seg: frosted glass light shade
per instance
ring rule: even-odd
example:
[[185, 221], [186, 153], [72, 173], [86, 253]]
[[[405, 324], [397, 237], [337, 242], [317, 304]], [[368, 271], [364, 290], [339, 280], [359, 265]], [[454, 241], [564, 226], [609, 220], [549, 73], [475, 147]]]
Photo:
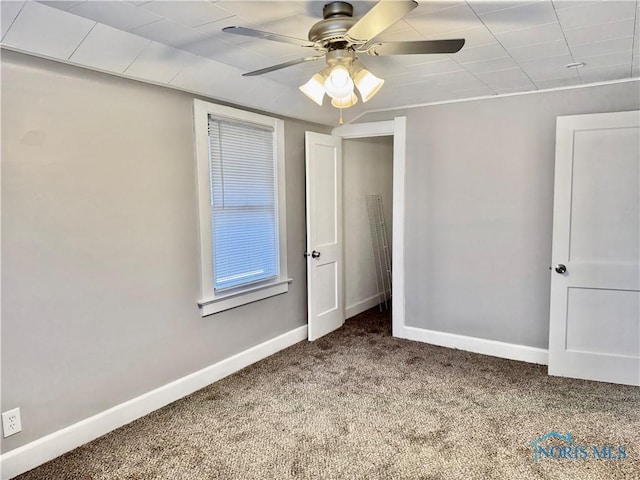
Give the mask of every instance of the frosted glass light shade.
[[349, 108], [355, 105], [358, 101], [357, 97], [354, 92], [350, 95], [340, 98], [336, 98], [332, 99], [331, 103], [334, 107], [339, 108]]
[[324, 88], [327, 94], [334, 99], [348, 97], [353, 91], [354, 87], [354, 83], [350, 76], [348, 69], [341, 65], [336, 65], [331, 71], [324, 83]]
[[325, 92], [323, 84], [324, 82], [324, 76], [319, 73], [313, 76], [308, 82], [298, 88], [304, 93], [304, 94], [316, 103], [321, 106], [322, 106], [324, 96]]
[[384, 80], [377, 77], [367, 70], [362, 68], [355, 76], [355, 83], [364, 103], [375, 95], [384, 83]]

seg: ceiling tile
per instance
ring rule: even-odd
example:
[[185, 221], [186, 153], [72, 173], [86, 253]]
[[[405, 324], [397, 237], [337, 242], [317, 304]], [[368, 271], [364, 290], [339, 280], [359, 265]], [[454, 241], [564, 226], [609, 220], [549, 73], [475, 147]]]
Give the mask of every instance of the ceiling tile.
[[528, 85], [519, 86], [513, 87], [496, 87], [495, 90], [496, 94], [503, 95], [515, 93], [519, 93], [529, 91], [537, 90], [536, 86], [532, 82]]
[[486, 84], [494, 88], [513, 88], [522, 86], [524, 88], [528, 88], [532, 85], [529, 79], [520, 68], [511, 68], [506, 70], [480, 73], [476, 74], [477, 77]]
[[557, 21], [556, 13], [551, 3], [545, 0], [520, 6], [481, 15], [481, 19], [494, 34], [520, 29], [525, 25], [531, 26], [551, 23]]
[[206, 35], [193, 29], [188, 28], [169, 20], [160, 20], [160, 21], [145, 25], [134, 30], [131, 32], [143, 37], [178, 48], [188, 50], [190, 45], [207, 39]]
[[508, 32], [498, 33], [495, 35], [499, 42], [506, 48], [519, 47], [565, 39], [561, 28], [558, 22], [550, 23], [514, 30]]
[[514, 68], [517, 68], [518, 66], [511, 57], [505, 57], [504, 58], [496, 59], [485, 61], [474, 62], [462, 64], [463, 67], [470, 72], [475, 74], [502, 70]]
[[582, 6], [591, 5], [599, 2], [604, 0], [552, 0], [556, 11], [568, 8], [573, 8]]
[[61, 10], [68, 10], [73, 7], [86, 2], [87, 0], [74, 1], [56, 0], [48, 0], [50, 1], [42, 0], [38, 0], [38, 2]]
[[[248, 24], [248, 22], [235, 15], [194, 27], [197, 30], [209, 35], [215, 35], [222, 34], [222, 28], [229, 26], [241, 26], [250, 28], [259, 29], [259, 25], [255, 24]], [[238, 35], [235, 35], [239, 38], [242, 38]], [[242, 37], [246, 39], [249, 37]]]
[[558, 18], [561, 24], [564, 29], [570, 29], [616, 21], [624, 19], [635, 18], [635, 14], [636, 6], [634, 1], [620, 0], [622, 1], [613, 1], [599, 2], [573, 8], [562, 9], [557, 11]]
[[74, 62], [118, 73], [122, 73], [127, 67], [149, 43], [148, 39], [144, 38], [98, 23], [91, 31], [69, 59]]
[[185, 67], [196, 62], [196, 56], [187, 52], [152, 41], [147, 46], [129, 66], [124, 73], [135, 77], [162, 83], [168, 83]]
[[583, 62], [586, 66], [580, 70], [581, 77], [583, 71], [588, 70], [591, 68], [596, 68], [617, 65], [627, 65], [630, 67], [632, 59], [632, 52], [630, 51], [611, 54], [588, 57], [582, 57], [576, 58], [576, 61]]
[[483, 25], [474, 28], [442, 34], [425, 36], [425, 38], [430, 40], [435, 39], [439, 39], [444, 37], [449, 38], [465, 38], [465, 44], [463, 48], [467, 49], [497, 43], [497, 41], [493, 34]]
[[[81, 17], [69, 14], [63, 11], [33, 2], [27, 2], [22, 9], [4, 38], [3, 43], [23, 50], [57, 58], [67, 59], [95, 24], [95, 22]], [[34, 32], [39, 32], [35, 36]]]
[[607, 40], [632, 36], [634, 32], [634, 19], [628, 19], [619, 21], [606, 23], [573, 29], [565, 30], [565, 36], [569, 45], [570, 46]]
[[571, 47], [571, 51], [574, 57], [574, 58], [601, 55], [627, 51], [631, 51], [633, 47], [633, 37], [625, 37], [627, 38], [622, 38], [587, 44], [576, 45]]
[[551, 42], [508, 49], [509, 54], [518, 62], [533, 60], [570, 54], [569, 50], [564, 39]]
[[566, 65], [574, 61], [571, 55], [561, 55], [563, 56], [553, 57], [525, 62], [521, 62], [520, 65], [527, 75], [535, 82], [541, 80], [572, 77], [573, 76], [578, 76], [574, 69], [570, 69], [566, 68]]
[[[414, 65], [436, 62], [446, 60], [455, 60], [455, 55], [439, 54], [427, 54], [423, 55], [398, 55], [388, 57], [393, 58], [396, 63], [400, 65], [411, 67]], [[380, 57], [370, 57], [377, 61]], [[367, 62], [369, 57], [363, 57], [367, 58]]]
[[234, 14], [242, 17], [248, 20], [259, 24], [286, 18], [290, 17], [297, 14], [308, 15], [314, 18], [319, 22], [322, 18], [322, 9], [323, 3], [316, 5], [312, 2], [307, 3], [303, 2], [283, 1], [249, 1], [227, 0], [217, 1], [215, 5]]
[[480, 0], [468, 0], [468, 3], [478, 15], [488, 14], [489, 13], [511, 8], [522, 6], [529, 3], [533, 3], [537, 0], [498, 0], [494, 1]]
[[483, 26], [478, 17], [472, 9], [466, 5], [458, 6], [435, 11], [429, 14], [409, 17], [405, 17], [405, 21], [414, 28], [421, 34], [431, 36], [444, 34], [457, 31], [466, 30], [476, 27]]
[[103, 1], [87, 1], [71, 8], [69, 11], [74, 14], [123, 30], [129, 31], [136, 28], [162, 19], [162, 17], [143, 9], [134, 6], [125, 2]]
[[580, 70], [580, 75], [583, 81], [588, 82], [594, 82], [630, 78], [632, 68], [630, 64], [625, 65], [614, 65], [596, 68], [590, 68], [586, 67]]
[[452, 98], [456, 99], [465, 98], [471, 98], [488, 96], [494, 93], [493, 89], [485, 85], [482, 85], [477, 87], [466, 89], [454, 90], [450, 92]]
[[464, 48], [452, 56], [452, 58], [459, 62], [464, 63], [478, 61], [482, 61], [506, 57], [509, 56], [505, 49], [499, 44], [492, 44], [483, 46], [468, 48]]
[[424, 85], [427, 86], [447, 88], [451, 90], [473, 88], [482, 85], [482, 82], [475, 76], [465, 70], [456, 72], [439, 75], [435, 75], [424, 78]]
[[379, 71], [373, 73], [385, 79], [385, 85], [387, 89], [392, 88], [399, 86], [414, 84], [422, 82], [422, 78], [417, 77], [414, 73], [410, 72], [406, 72], [402, 73], [382, 75]]
[[541, 89], [558, 88], [580, 84], [582, 81], [578, 74], [568, 78], [558, 78], [554, 79], [540, 80], [535, 82], [538, 88]]
[[402, 60], [401, 56], [366, 56], [361, 59], [369, 70], [376, 75], [385, 78], [391, 75], [395, 75], [410, 72], [410, 68]]
[[195, 63], [190, 65], [179, 72], [170, 84], [190, 90], [203, 93], [212, 97], [229, 101], [242, 105], [245, 105], [244, 99], [251, 96], [251, 91], [258, 87], [260, 82], [250, 77], [242, 77], [241, 72], [237, 69], [211, 60], [203, 59]]
[[259, 91], [262, 98], [267, 99], [267, 105], [271, 104], [272, 102], [277, 100], [281, 95], [290, 90], [287, 86], [274, 81], [268, 78], [256, 78], [255, 81], [254, 91]]
[[2, 1], [0, 4], [0, 17], [1, 23], [0, 38], [3, 38], [16, 18], [20, 11], [23, 7], [25, 3], [24, 1]]
[[241, 45], [235, 45], [224, 42], [221, 40], [212, 41], [208, 38], [201, 41], [193, 43], [188, 47], [188, 51], [200, 56], [235, 67], [245, 72], [251, 71], [267, 67], [274, 64], [281, 63], [270, 57], [257, 53], [245, 48]]
[[431, 0], [426, 2], [420, 2], [417, 8], [408, 13], [405, 18], [409, 17], [425, 15], [436, 11], [454, 7], [466, 4], [465, 0]]
[[427, 76], [460, 71], [464, 69], [459, 64], [451, 60], [447, 59], [436, 62], [432, 62], [423, 64], [415, 65], [411, 68], [411, 75], [418, 76]]
[[223, 19], [234, 15], [230, 12], [219, 7], [214, 4], [202, 1], [176, 1], [164, 0], [160, 1], [156, 0], [145, 4], [139, 7], [186, 26], [192, 27]]
[[639, 6], [635, 21], [634, 34], [634, 44], [633, 48], [636, 53], [639, 50], [640, 46], [640, 4]]

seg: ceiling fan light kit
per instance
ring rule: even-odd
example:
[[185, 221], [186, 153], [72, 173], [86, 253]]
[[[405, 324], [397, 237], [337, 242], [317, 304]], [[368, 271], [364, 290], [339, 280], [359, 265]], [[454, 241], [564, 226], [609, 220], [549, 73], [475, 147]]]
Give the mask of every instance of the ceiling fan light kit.
[[304, 94], [320, 106], [322, 106], [325, 93], [324, 86], [324, 82], [326, 77], [321, 73], [317, 73], [307, 82], [299, 88]]
[[310, 61], [314, 61], [324, 57], [329, 66], [317, 73], [299, 89], [314, 102], [322, 106], [325, 93], [332, 99], [330, 103], [341, 111], [340, 119], [342, 122], [342, 109], [351, 107], [357, 103], [358, 99], [354, 91], [356, 87], [363, 102], [368, 102], [380, 89], [385, 81], [365, 69], [358, 59], [357, 54], [367, 54], [372, 56], [418, 54], [445, 54], [458, 52], [465, 43], [464, 39], [438, 40], [429, 40], [383, 43], [374, 41], [377, 36], [419, 5], [413, 0], [380, 0], [362, 18], [353, 17], [353, 5], [343, 1], [334, 1], [326, 4], [323, 8], [323, 19], [312, 26], [308, 35], [308, 40], [298, 39], [288, 36], [236, 26], [224, 27], [224, 32], [290, 44], [295, 43], [305, 48], [312, 48], [321, 54], [290, 61], [244, 74], [244, 76], [256, 76]]

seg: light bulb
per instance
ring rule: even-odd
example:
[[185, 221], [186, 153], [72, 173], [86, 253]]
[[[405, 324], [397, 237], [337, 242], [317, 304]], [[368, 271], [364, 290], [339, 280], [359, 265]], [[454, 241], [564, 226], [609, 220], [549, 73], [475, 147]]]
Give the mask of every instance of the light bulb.
[[336, 65], [331, 71], [324, 83], [324, 87], [328, 95], [333, 98], [341, 98], [346, 97], [352, 93], [354, 88], [354, 83], [349, 74], [347, 68], [341, 65]]

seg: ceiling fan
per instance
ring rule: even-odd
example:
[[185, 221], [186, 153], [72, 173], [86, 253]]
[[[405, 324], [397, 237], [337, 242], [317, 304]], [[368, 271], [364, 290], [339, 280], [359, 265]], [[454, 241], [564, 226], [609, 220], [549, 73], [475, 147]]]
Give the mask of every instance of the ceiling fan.
[[335, 1], [326, 4], [323, 8], [323, 19], [313, 25], [308, 34], [308, 40], [236, 26], [223, 27], [223, 32], [297, 45], [314, 50], [321, 55], [312, 55], [246, 73], [242, 76], [256, 76], [292, 66], [325, 58], [328, 66], [300, 87], [301, 91], [318, 104], [322, 105], [325, 92], [329, 96], [334, 107], [342, 109], [355, 105], [358, 99], [353, 91], [356, 86], [364, 103], [375, 95], [384, 82], [364, 68], [358, 57], [360, 53], [374, 56], [416, 54], [445, 54], [458, 52], [465, 43], [465, 39], [432, 40], [376, 43], [375, 37], [417, 7], [418, 3], [412, 0], [381, 0], [361, 18], [353, 17], [353, 7], [349, 2]]

